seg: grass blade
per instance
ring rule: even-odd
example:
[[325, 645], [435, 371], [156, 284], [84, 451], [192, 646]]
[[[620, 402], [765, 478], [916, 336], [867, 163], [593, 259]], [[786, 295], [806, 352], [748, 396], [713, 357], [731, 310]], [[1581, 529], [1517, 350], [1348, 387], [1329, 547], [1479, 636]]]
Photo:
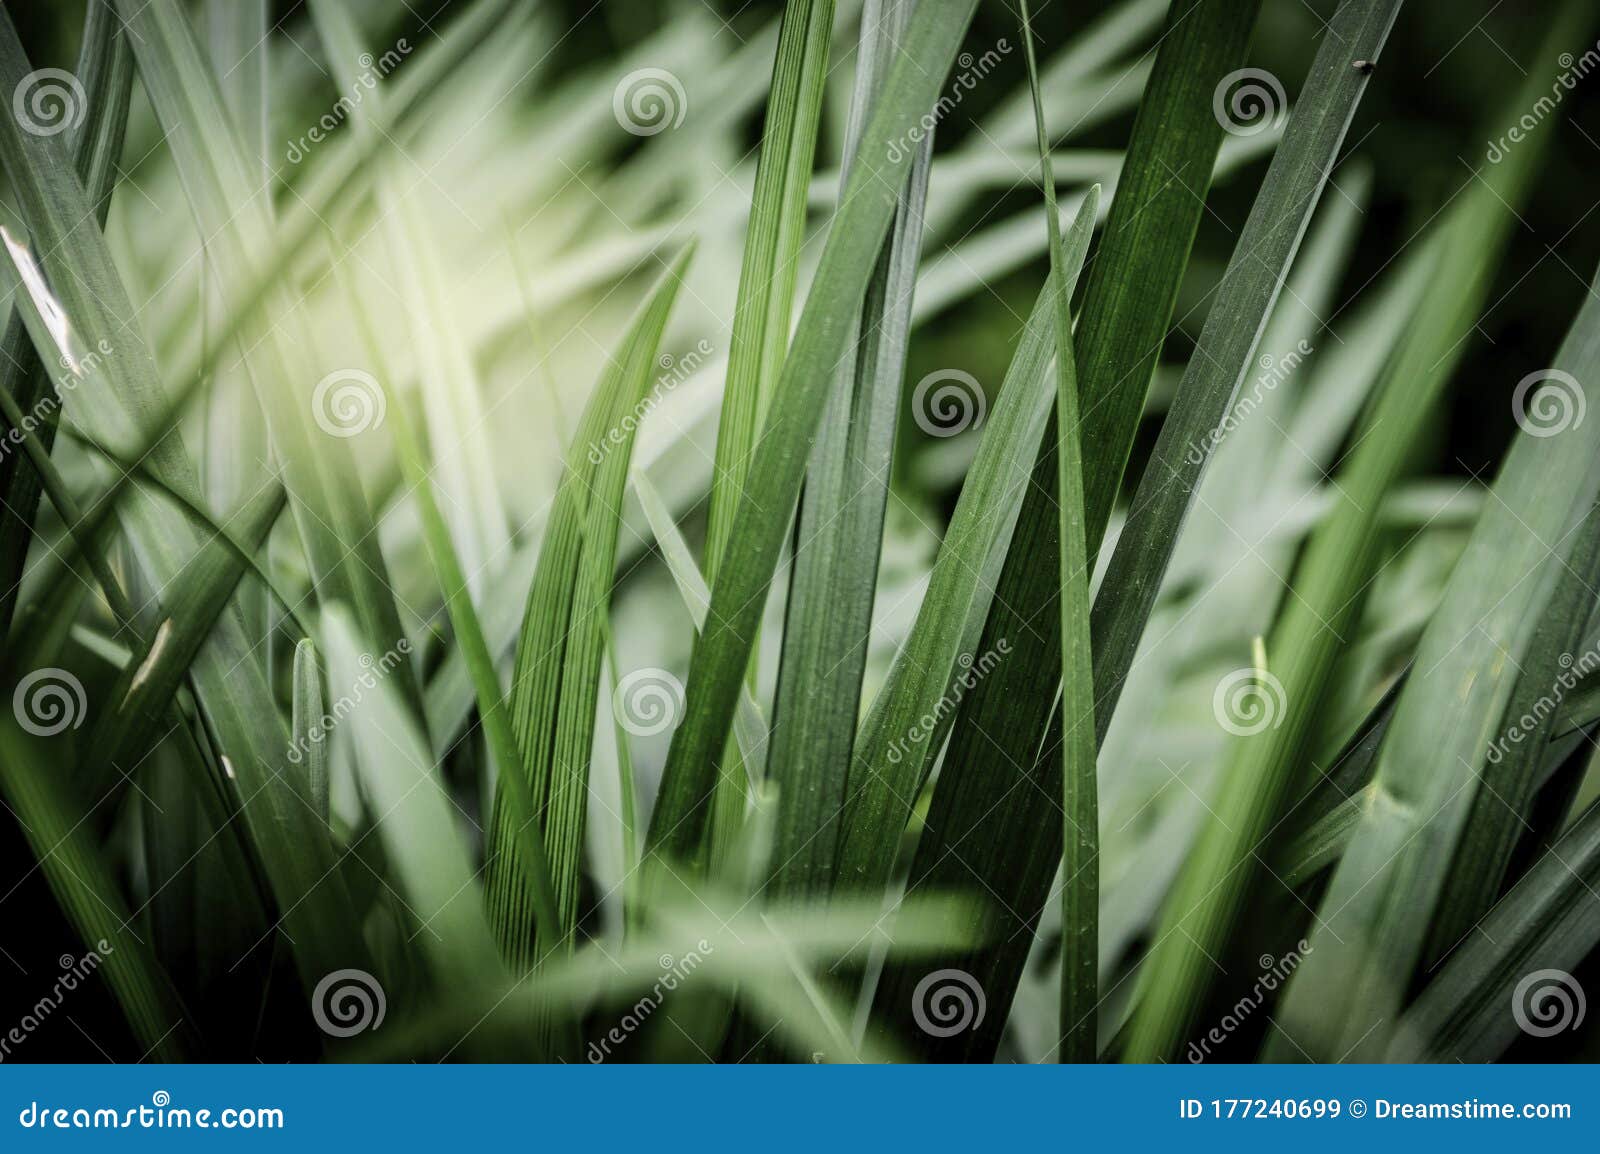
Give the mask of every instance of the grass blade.
[[[825, 895], [831, 884], [860, 705], [917, 269], [933, 140], [931, 134], [920, 146], [860, 312], [858, 343], [842, 358], [808, 470], [800, 507], [773, 717], [774, 742], [768, 775], [779, 791], [770, 895]], [[847, 155], [853, 158], [864, 121], [882, 85], [913, 6], [906, 0], [872, 0], [864, 8]]]
[[1360, 0], [1340, 7], [1328, 27], [1310, 73], [1230, 261], [1129, 510], [1094, 607], [1098, 732], [1103, 736], [1215, 440], [1208, 434], [1222, 426], [1255, 359], [1255, 352], [1367, 84], [1367, 74], [1350, 66], [1353, 59], [1377, 60], [1403, 0]]
[[836, 365], [855, 331], [854, 320], [896, 208], [898, 191], [911, 168], [911, 151], [892, 148], [934, 102], [974, 9], [976, 0], [920, 7], [913, 15], [900, 53], [871, 116], [778, 385], [758, 451], [760, 467], [749, 475], [735, 522], [739, 562], [726, 566], [713, 583], [712, 628], [698, 641], [692, 658], [685, 720], [675, 734], [645, 849], [690, 863], [699, 857], [724, 745], [753, 647], [763, 606], [801, 484], [810, 445]]
[[[1594, 597], [1586, 590], [1577, 611], [1558, 622], [1561, 648], [1528, 660], [1537, 627], [1564, 575], [1575, 544], [1592, 553], [1596, 530], [1589, 527], [1600, 486], [1600, 428], [1580, 425], [1552, 437], [1542, 428], [1522, 432], [1513, 445], [1467, 547], [1428, 626], [1379, 751], [1369, 805], [1355, 829], [1323, 902], [1325, 913], [1311, 944], [1317, 953], [1296, 973], [1278, 1020], [1287, 1052], [1378, 1057], [1385, 1049], [1414, 974], [1424, 963], [1430, 928], [1466, 933], [1483, 912], [1480, 898], [1492, 899], [1526, 816], [1520, 808], [1507, 813], [1507, 844], [1497, 858], [1461, 856], [1460, 836], [1480, 789], [1480, 774], [1497, 740], [1521, 669], [1532, 683], [1560, 675], [1559, 656], [1569, 635], [1582, 630]], [[1600, 299], [1590, 294], [1556, 360], [1554, 389], [1600, 377]], [[1464, 904], [1448, 912], [1439, 907], [1450, 874], [1476, 878], [1477, 896], [1454, 889]], [[1534, 759], [1526, 761], [1515, 801], [1530, 802], [1535, 788]], [[1339, 1021], [1329, 1018], [1327, 997], [1341, 990]], [[1496, 807], [1510, 807], [1514, 800], [1494, 796]]]
[[[1286, 802], [1343, 637], [1351, 627], [1372, 567], [1378, 533], [1378, 508], [1464, 350], [1464, 342], [1487, 298], [1489, 278], [1514, 221], [1513, 210], [1531, 181], [1540, 152], [1536, 142], [1491, 171], [1471, 177], [1440, 225], [1445, 237], [1429, 294], [1390, 362], [1356, 448], [1337, 475], [1338, 505], [1308, 544], [1294, 588], [1267, 646], [1274, 682], [1256, 688], [1282, 704], [1270, 727], [1236, 740], [1220, 794], [1178, 884], [1168, 896], [1155, 947], [1141, 977], [1142, 1000], [1130, 1028], [1127, 1058], [1149, 1062], [1180, 1053], [1190, 1023], [1212, 979], [1212, 961], [1245, 907], [1257, 876], [1255, 852]], [[1537, 98], [1532, 80], [1517, 101]]]
[[[714, 585], [724, 560], [761, 431], [788, 345], [810, 178], [821, 112], [835, 4], [833, 0], [788, 0], [781, 22], [737, 294], [708, 515], [705, 576]], [[713, 804], [710, 832], [714, 862], [724, 859], [743, 820], [747, 801], [747, 772], [734, 745], [724, 749]]]
[[[1099, 851], [1095, 705], [1089, 629], [1090, 603], [1078, 375], [1073, 344], [1069, 275], [1063, 264], [1054, 175], [1050, 166], [1050, 140], [1046, 124], [1027, 0], [1020, 0], [1021, 31], [1034, 110], [1055, 289], [1052, 299], [1056, 341], [1057, 427], [1059, 559], [1063, 738], [1061, 745], [1063, 793], [1062, 991], [1060, 1013], [1060, 1061], [1093, 1062], [1097, 1056]], [[1095, 185], [1085, 206], [1091, 220], [1099, 189]]]
[[[604, 656], [621, 506], [637, 421], [632, 418], [651, 384], [660, 340], [691, 251], [685, 249], [665, 271], [631, 325], [618, 356], [610, 362], [579, 423], [550, 515], [522, 626], [510, 698], [511, 722], [522, 759], [503, 770], [496, 801], [488, 876], [492, 918], [502, 947], [519, 973], [543, 955], [572, 948], [576, 931], [588, 778], [601, 669]], [[512, 826], [517, 815], [508, 808], [506, 772], [524, 772], [534, 813], [543, 813], [550, 874], [556, 905], [556, 935], [534, 935], [533, 908]]]

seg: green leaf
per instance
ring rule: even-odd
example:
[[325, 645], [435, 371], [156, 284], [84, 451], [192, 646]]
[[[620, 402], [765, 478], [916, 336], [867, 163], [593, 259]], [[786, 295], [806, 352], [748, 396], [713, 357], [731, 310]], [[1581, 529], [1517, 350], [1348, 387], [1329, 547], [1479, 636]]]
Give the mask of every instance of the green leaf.
[[1390, 1033], [1392, 1039], [1382, 1059], [1389, 1062], [1493, 1062], [1530, 1026], [1542, 1031], [1577, 1026], [1573, 1004], [1582, 1005], [1582, 992], [1572, 974], [1600, 941], [1600, 904], [1593, 895], [1600, 884], [1600, 805], [1592, 805], [1487, 913], [1475, 932], [1436, 973]]
[[[768, 776], [779, 792], [770, 893], [775, 896], [826, 895], [831, 885], [859, 712], [909, 333], [933, 140], [931, 134], [919, 148], [857, 321], [859, 338], [840, 360], [807, 473], [800, 504], [773, 716], [774, 740]], [[845, 169], [847, 179], [865, 121], [883, 85], [913, 7], [907, 0], [873, 0], [864, 8]]]
[[709, 628], [696, 645], [691, 665], [685, 722], [675, 732], [645, 850], [688, 862], [699, 856], [725, 742], [754, 645], [763, 607], [801, 485], [811, 441], [833, 380], [832, 371], [855, 332], [854, 321], [898, 204], [898, 195], [912, 163], [909, 133], [937, 96], [975, 6], [975, 0], [953, 0], [949, 3], [919, 8], [911, 20], [902, 47], [870, 118], [779, 381], [757, 453], [759, 466], [748, 475], [731, 538], [735, 551], [714, 581]]
[[[1376, 558], [1380, 522], [1377, 511], [1434, 410], [1486, 298], [1493, 269], [1515, 220], [1514, 209], [1531, 181], [1541, 149], [1532, 141], [1490, 172], [1472, 175], [1439, 224], [1443, 238], [1430, 292], [1387, 366], [1377, 400], [1336, 480], [1336, 507], [1312, 537], [1298, 568], [1292, 597], [1287, 600], [1266, 647], [1272, 681], [1258, 687], [1273, 704], [1275, 717], [1267, 728], [1235, 740], [1212, 813], [1167, 900], [1154, 947], [1141, 975], [1141, 1003], [1131, 1024], [1126, 1057], [1145, 1062], [1178, 1054], [1215, 971], [1211, 960], [1231, 934], [1258, 880], [1256, 850], [1280, 816], [1290, 795], [1345, 636], [1352, 628]], [[1291, 986], [1290, 1003], [1309, 970], [1321, 969], [1333, 952], [1319, 944]], [[1509, 109], [1538, 98], [1533, 80]]]
[[330, 819], [330, 804], [329, 750], [321, 728], [322, 720], [327, 714], [327, 702], [315, 647], [310, 638], [304, 636], [296, 644], [293, 669], [291, 730], [294, 744], [305, 764], [305, 794], [309, 805], [325, 823]]
[[[1542, 639], [1537, 630], [1580, 542], [1586, 564], [1595, 554], [1594, 503], [1600, 488], [1600, 428], [1580, 423], [1551, 437], [1543, 427], [1523, 431], [1512, 446], [1467, 547], [1428, 626], [1380, 747], [1369, 797], [1325, 897], [1312, 955], [1296, 973], [1279, 1017], [1279, 1052], [1377, 1058], [1385, 1049], [1432, 932], [1454, 932], [1455, 939], [1433, 939], [1443, 951], [1471, 928], [1497, 892], [1536, 788], [1537, 754], [1518, 761], [1516, 775], [1485, 774], [1487, 758], [1515, 742], [1505, 736], [1508, 704], [1519, 687], [1535, 700], [1560, 682], [1559, 656], [1582, 631], [1594, 598], [1582, 583]], [[1558, 356], [1546, 394], [1529, 413], [1586, 403], [1579, 381], [1600, 379], [1600, 298], [1589, 295]], [[1479, 832], [1495, 849], [1459, 840], [1479, 796], [1507, 813]], [[1332, 990], [1340, 991], [1338, 1021], [1330, 1014]], [[1488, 793], [1498, 785], [1512, 787], [1512, 797]], [[1473, 881], [1446, 889], [1451, 874]], [[1527, 736], [1542, 749], [1543, 730]], [[1441, 905], [1447, 891], [1458, 906]]]
[[[89, 5], [76, 73], [87, 103], [84, 124], [68, 130], [74, 168], [95, 207], [96, 225], [103, 228], [120, 157], [133, 81], [133, 57], [113, 11], [104, 4]], [[37, 474], [23, 465], [20, 454], [0, 455], [0, 594], [0, 637], [9, 633], [32, 533], [30, 521], [38, 505], [41, 490]], [[30, 415], [53, 409], [51, 376], [37, 356], [21, 317], [14, 311], [0, 340], [0, 392], [15, 400], [17, 410]], [[50, 451], [53, 426], [46, 421], [37, 428], [44, 452]], [[2, 434], [20, 428], [8, 419], [0, 428]]]
[[1353, 59], [1377, 60], [1403, 0], [1360, 0], [1340, 7], [1329, 24], [1311, 70], [1224, 275], [1140, 483], [1131, 500], [1127, 522], [1113, 550], [1093, 613], [1099, 734], [1103, 736], [1213, 446], [1255, 362], [1256, 349], [1329, 176], [1368, 81], [1367, 74], [1350, 66]]
[[[65, 796], [58, 761], [41, 741], [24, 736], [9, 711], [0, 718], [0, 789], [57, 900], [86, 947], [99, 959], [90, 969], [103, 974], [137, 1039], [149, 1052], [143, 1056], [179, 1062], [193, 1049], [194, 1039], [186, 1021], [184, 1009], [150, 950], [131, 927], [133, 917], [123, 901], [110, 868], [98, 854], [78, 805]], [[35, 692], [47, 691], [51, 683], [45, 682]]]
[[[71, 388], [63, 387], [66, 416], [96, 442], [115, 450], [147, 443], [168, 401], [100, 230], [81, 226], [94, 215], [58, 138], [23, 132], [11, 117], [0, 117], [0, 154], [39, 259], [17, 241], [10, 242], [6, 265], [28, 290], [13, 295], [44, 361], [68, 366]], [[238, 802], [295, 946], [295, 958], [308, 989], [330, 971], [363, 962], [367, 955], [342, 885], [328, 878], [333, 859], [327, 837], [280, 775], [289, 739], [275, 710], [258, 661], [238, 622], [224, 613], [190, 669], [222, 756], [237, 773], [237, 782], [217, 781], [218, 789], [238, 792]], [[138, 493], [123, 511], [137, 562], [151, 588], [165, 588], [199, 552], [202, 542], [191, 521], [152, 494]], [[143, 462], [169, 489], [197, 502], [197, 482], [177, 437], [156, 441]], [[13, 90], [29, 68], [8, 17], [0, 12], [0, 81]]]
[[[737, 294], [708, 514], [705, 563], [706, 580], [714, 585], [725, 558], [789, 340], [801, 245], [805, 238], [807, 196], [821, 112], [834, 14], [834, 0], [788, 0], [780, 27]], [[712, 860], [723, 861], [743, 821], [748, 797], [747, 772], [735, 744], [723, 748], [711, 819]]]
[[[523, 972], [543, 956], [572, 949], [576, 931], [589, 772], [622, 503], [639, 410], [653, 379], [660, 340], [692, 250], [686, 249], [668, 266], [630, 326], [618, 356], [610, 361], [580, 420], [550, 514], [521, 629], [510, 697], [511, 721], [521, 760], [503, 768], [496, 800], [488, 869], [490, 908], [497, 935], [516, 972]], [[524, 773], [533, 812], [542, 815], [556, 910], [555, 934], [534, 934], [533, 899], [525, 880], [504, 778], [512, 772]]]
[[[391, 644], [403, 635], [385, 563], [348, 440], [378, 422], [386, 403], [382, 383], [349, 376], [349, 367], [315, 363], [303, 316], [284, 285], [269, 290], [238, 338], [249, 352], [245, 360], [282, 466], [294, 516], [321, 602], [342, 601], [357, 615], [361, 635]], [[191, 26], [177, 0], [118, 0], [140, 65], [140, 75], [184, 182], [185, 192], [206, 241], [206, 256], [232, 313], [245, 316], [251, 288], [265, 281], [280, 243], [214, 80], [203, 61]], [[364, 406], [354, 427], [339, 425], [329, 400], [352, 388]], [[420, 706], [420, 691], [409, 663], [397, 672], [406, 695]]]
[[[1055, 278], [1044, 288], [1024, 328], [940, 549], [916, 621], [862, 727], [853, 759], [849, 809], [842, 825], [836, 887], [869, 891], [887, 884], [914, 798], [919, 792], [960, 703], [986, 681], [1011, 669], [1015, 638], [1001, 636], [981, 651], [972, 645], [994, 595], [993, 574], [1011, 536], [1028, 484], [1029, 466], [1047, 422], [1052, 392], [1045, 371], [1052, 358]], [[1091, 194], [1072, 223], [1060, 265], [1075, 284], [1094, 230], [1097, 194]]]
[[[1063, 794], [1062, 989], [1060, 1015], [1060, 1061], [1092, 1062], [1097, 1058], [1099, 850], [1095, 715], [1096, 711], [1089, 629], [1090, 601], [1078, 377], [1073, 341], [1068, 272], [1063, 265], [1054, 175], [1050, 167], [1050, 140], [1045, 118], [1027, 0], [1020, 0], [1021, 29], [1033, 101], [1055, 290], [1053, 302], [1056, 342], [1057, 426], [1059, 561], [1063, 732], [1061, 745]], [[1094, 187], [1084, 208], [1091, 220], [1100, 188]]]

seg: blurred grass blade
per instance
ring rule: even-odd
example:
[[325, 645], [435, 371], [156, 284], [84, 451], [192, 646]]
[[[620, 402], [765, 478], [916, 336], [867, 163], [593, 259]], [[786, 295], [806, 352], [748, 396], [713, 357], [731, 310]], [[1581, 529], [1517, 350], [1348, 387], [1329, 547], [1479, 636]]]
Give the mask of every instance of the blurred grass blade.
[[[58, 138], [25, 133], [11, 117], [0, 117], [0, 154], [41, 261], [14, 241], [4, 259], [28, 290], [13, 295], [44, 361], [68, 367], [71, 387], [62, 387], [68, 417], [98, 443], [118, 449], [146, 443], [167, 400], [100, 230], [82, 226], [94, 216]], [[280, 718], [261, 704], [271, 698], [258, 661], [236, 620], [224, 613], [191, 667], [203, 709], [223, 751], [237, 771], [237, 789], [242, 812], [295, 946], [295, 958], [308, 988], [330, 971], [366, 960], [343, 886], [327, 877], [332, 867], [331, 846], [279, 774], [289, 742]], [[191, 522], [152, 495], [136, 492], [124, 510], [138, 563], [153, 588], [164, 588], [197, 553], [202, 543]], [[197, 501], [197, 481], [177, 437], [156, 441], [143, 463], [171, 489]], [[0, 81], [14, 91], [29, 67], [8, 16], [0, 10]]]
[[[133, 82], [133, 58], [114, 11], [104, 4], [88, 6], [82, 45], [75, 71], [87, 104], [83, 124], [67, 130], [75, 172], [94, 206], [96, 227], [103, 228], [118, 170]], [[17, 453], [0, 456], [0, 616], [0, 638], [9, 634], [32, 533], [31, 521], [39, 504], [40, 480]], [[45, 407], [52, 408], [52, 373], [36, 354], [21, 317], [14, 309], [0, 338], [0, 388], [23, 414], [35, 414]], [[53, 425], [42, 421], [35, 430], [47, 455], [52, 443]], [[0, 424], [0, 434], [17, 428], [8, 421]]]
[[[640, 406], [653, 379], [661, 337], [692, 250], [686, 249], [666, 268], [630, 326], [618, 354], [610, 360], [579, 422], [549, 516], [520, 634], [510, 697], [511, 724], [522, 759], [502, 767], [491, 836], [488, 878], [491, 915], [500, 944], [519, 974], [544, 955], [572, 949], [576, 932], [589, 773], [622, 503]], [[534, 897], [526, 882], [504, 775], [523, 772], [533, 813], [541, 814], [556, 909], [555, 934], [535, 936]]]
[[1340, 7], [1327, 28], [1311, 70], [1231, 258], [1130, 507], [1127, 522], [1115, 546], [1094, 609], [1097, 732], [1103, 736], [1212, 448], [1255, 358], [1255, 352], [1343, 142], [1369, 78], [1351, 60], [1377, 61], [1403, 0], [1360, 0]]
[[1382, 1058], [1388, 1062], [1484, 1062], [1497, 1060], [1532, 1023], [1545, 1036], [1561, 1027], [1578, 1028], [1583, 998], [1573, 974], [1600, 942], [1600, 904], [1593, 895], [1600, 884], [1600, 804], [1592, 805], [1495, 904], [1473, 934], [1437, 972], [1391, 1032], [1392, 1040]]
[[[1377, 511], [1434, 411], [1487, 299], [1490, 278], [1543, 151], [1536, 139], [1487, 172], [1472, 174], [1439, 223], [1444, 239], [1430, 292], [1387, 366], [1379, 393], [1351, 454], [1335, 478], [1336, 507], [1311, 538], [1267, 648], [1271, 680], [1252, 683], [1259, 702], [1275, 714], [1269, 727], [1236, 739], [1213, 811], [1166, 903], [1152, 954], [1141, 975], [1141, 1001], [1130, 1028], [1126, 1057], [1136, 1062], [1170, 1058], [1179, 1053], [1215, 972], [1212, 960], [1229, 938], [1258, 881], [1256, 850], [1280, 816], [1301, 768], [1336, 658], [1353, 624], [1373, 567], [1380, 525]], [[1539, 76], [1507, 102], [1508, 111], [1530, 104], [1549, 83]], [[1290, 1004], [1308, 972], [1331, 962], [1321, 943], [1291, 984]], [[1570, 9], [1556, 29], [1565, 37], [1576, 35]], [[1291, 1025], [1298, 1041], [1326, 1053], [1325, 1048]], [[1565, 41], [1552, 41], [1551, 58]]]
[[[1534, 757], [1522, 762], [1512, 798], [1487, 793], [1496, 784], [1483, 775], [1487, 758], [1512, 743], [1503, 737], [1509, 703], [1522, 672], [1535, 694], [1548, 695], [1562, 672], [1558, 656], [1588, 619], [1593, 593], [1557, 624], [1560, 638], [1530, 661], [1539, 626], [1579, 541], [1593, 553], [1595, 499], [1600, 490], [1600, 424], [1579, 422], [1551, 437], [1543, 426], [1523, 430], [1513, 443], [1465, 552], [1453, 570], [1441, 603], [1431, 617], [1379, 751], [1371, 795], [1324, 898], [1312, 955], [1296, 973], [1277, 1020], [1289, 1053], [1378, 1058], [1386, 1047], [1414, 975], [1425, 962], [1430, 929], [1468, 933], [1497, 891], [1536, 787]], [[1584, 407], [1583, 382], [1600, 380], [1600, 298], [1591, 291], [1541, 389], [1552, 391], [1527, 401], [1529, 413], [1547, 414], [1553, 405]], [[1504, 833], [1485, 835], [1508, 843], [1492, 855], [1459, 839], [1478, 797], [1502, 810]], [[1472, 893], [1459, 885], [1450, 891], [1463, 906], [1449, 911], [1440, 906], [1450, 875], [1476, 879]], [[1340, 992], [1338, 1020], [1330, 1012], [1332, 991]]]
[[[284, 285], [267, 291], [256, 316], [239, 337], [250, 352], [246, 363], [268, 423], [320, 601], [344, 600], [357, 615], [360, 635], [393, 644], [403, 635], [385, 562], [347, 438], [379, 422], [386, 402], [382, 383], [351, 376], [349, 367], [313, 367], [302, 315]], [[185, 192], [206, 241], [205, 253], [232, 313], [242, 313], [252, 287], [261, 283], [279, 245], [265, 207], [266, 191], [251, 179], [252, 164], [242, 150], [182, 7], [174, 0], [118, 0], [139, 62], [140, 76], [183, 179]], [[346, 428], [329, 407], [330, 398], [350, 390], [360, 394], [355, 422]], [[405, 695], [421, 709], [420, 688], [409, 662], [396, 672]]]
[[391, 674], [407, 659], [408, 644], [374, 654], [358, 636], [353, 617], [340, 605], [324, 610], [322, 621], [332, 685], [342, 693], [329, 710], [352, 730], [359, 778], [402, 902], [421, 950], [431, 959], [435, 976], [443, 987], [490, 978], [500, 973], [494, 940], [484, 915], [482, 892], [467, 847], [459, 831], [457, 813], [413, 715]]
[[696, 645], [691, 664], [685, 721], [675, 732], [646, 848], [686, 862], [699, 859], [725, 743], [753, 649], [762, 611], [798, 495], [813, 436], [833, 380], [832, 371], [856, 331], [854, 322], [896, 209], [897, 198], [882, 191], [901, 189], [914, 157], [908, 146], [895, 147], [935, 101], [975, 6], [975, 0], [955, 0], [918, 8], [911, 20], [900, 52], [870, 117], [776, 390], [758, 450], [759, 460], [747, 478], [731, 539], [738, 552], [713, 580], [712, 626]]
[[[1480, 778], [1438, 901], [1422, 960], [1430, 969], [1465, 937], [1502, 891], [1516, 850], [1528, 830], [1537, 791], [1546, 783], [1543, 770], [1559, 720], [1558, 706], [1597, 659], [1591, 617], [1597, 603], [1592, 578], [1600, 569], [1600, 509], [1592, 506], [1585, 512], [1571, 511], [1582, 519], [1570, 542], [1558, 542], [1557, 552], [1566, 554], [1555, 574], [1557, 583], [1516, 672], [1516, 685], [1478, 771]], [[1582, 476], [1582, 462], [1567, 465], [1573, 481]], [[1553, 474], [1558, 465], [1551, 459], [1540, 466]], [[1560, 398], [1552, 392], [1543, 399], [1552, 403]]]
[[[709, 503], [704, 569], [708, 583], [715, 585], [727, 552], [758, 443], [788, 346], [801, 245], [805, 238], [806, 206], [824, 93], [835, 0], [788, 0], [780, 27], [740, 273]], [[726, 857], [744, 817], [748, 794], [747, 773], [734, 743], [724, 747], [712, 807], [710, 835], [714, 862]]]
[[[1057, 443], [1058, 557], [1062, 684], [1060, 710], [1062, 714], [1063, 846], [1060, 1062], [1094, 1062], [1097, 1057], [1099, 852], [1095, 705], [1089, 629], [1090, 602], [1079, 398], [1070, 306], [1071, 279], [1076, 270], [1064, 266], [1054, 176], [1050, 166], [1050, 140], [1041, 96], [1035, 48], [1027, 0], [1020, 0], [1021, 32], [1034, 107], [1054, 288]], [[1094, 185], [1081, 213], [1092, 222], [1100, 188]]]
[[[800, 504], [773, 714], [774, 741], [769, 776], [779, 793], [770, 893], [774, 896], [826, 895], [831, 885], [860, 706], [909, 333], [933, 140], [931, 133], [920, 145], [861, 309], [858, 340], [841, 359], [810, 461]], [[870, 0], [864, 8], [844, 172], [848, 176], [865, 121], [881, 89], [912, 10], [911, 0]]]
[[64, 793], [58, 759], [25, 735], [9, 715], [0, 720], [0, 788], [63, 911], [86, 948], [100, 958], [94, 968], [103, 975], [148, 1058], [180, 1062], [193, 1050], [194, 1038], [186, 1022], [185, 1011], [146, 944], [129, 928], [134, 916], [126, 910], [112, 873], [93, 848], [89, 828]]
[[330, 803], [329, 752], [321, 724], [327, 713], [327, 701], [315, 647], [310, 638], [303, 637], [296, 644], [293, 667], [291, 729], [295, 748], [301, 751], [305, 766], [305, 790], [308, 803], [324, 824], [330, 819]]

